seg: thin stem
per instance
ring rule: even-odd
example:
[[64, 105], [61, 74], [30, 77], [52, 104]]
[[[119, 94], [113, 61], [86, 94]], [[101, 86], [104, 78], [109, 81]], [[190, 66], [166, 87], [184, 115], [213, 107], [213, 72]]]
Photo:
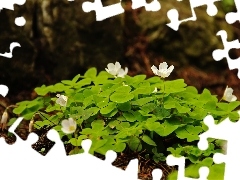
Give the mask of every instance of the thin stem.
[[161, 107], [163, 111], [163, 106], [164, 102], [163, 99], [164, 101], [165, 89], [165, 82], [163, 78], [163, 95], [161, 100], [161, 104], [162, 106]]

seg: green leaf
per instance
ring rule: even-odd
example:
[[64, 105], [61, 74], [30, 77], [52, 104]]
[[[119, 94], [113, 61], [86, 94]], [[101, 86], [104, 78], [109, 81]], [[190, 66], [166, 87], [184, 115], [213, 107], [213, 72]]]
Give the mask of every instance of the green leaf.
[[45, 96], [49, 91], [49, 87], [46, 87], [46, 85], [42, 85], [41, 87], [38, 87], [34, 89], [37, 94], [43, 96]]
[[208, 101], [212, 101], [217, 102], [218, 100], [215, 96], [211, 95], [210, 91], [206, 89], [204, 89], [202, 93], [203, 94], [200, 94], [198, 101], [200, 101], [204, 103], [205, 105]]
[[132, 101], [132, 105], [134, 105], [143, 106], [143, 105], [155, 100], [155, 98], [153, 97], [144, 97], [146, 98], [142, 98], [135, 100], [137, 101]]
[[89, 152], [90, 154], [94, 154], [92, 153], [97, 152], [97, 150], [103, 146], [107, 143], [107, 140], [105, 139], [99, 139], [101, 140], [97, 139], [90, 139], [92, 140], [92, 144], [90, 149]]
[[179, 79], [177, 80], [169, 81], [165, 81], [161, 88], [162, 89], [161, 92], [163, 92], [167, 94], [180, 92], [185, 91], [186, 84], [185, 84], [183, 79]]
[[131, 87], [129, 86], [121, 86], [117, 88], [116, 87], [115, 92], [122, 93], [129, 93], [131, 91]]
[[175, 102], [175, 105], [179, 113], [186, 113], [190, 111], [190, 108], [184, 106], [179, 104], [180, 103]]
[[108, 98], [100, 97], [101, 99], [102, 100], [98, 99], [101, 101], [96, 101], [96, 97], [95, 99], [94, 97], [96, 105], [100, 108], [103, 108], [107, 106], [109, 102], [109, 99]]
[[18, 118], [11, 118], [8, 122], [7, 126], [11, 126], [16, 120]]
[[18, 114], [18, 115], [22, 113], [26, 108], [26, 106], [25, 105], [21, 105], [17, 107], [13, 110], [13, 113]]
[[232, 101], [234, 102], [226, 103], [222, 102], [218, 103], [217, 104], [218, 107], [223, 110], [229, 113], [234, 110], [240, 105], [240, 101]]
[[123, 152], [124, 151], [126, 147], [126, 143], [120, 142], [116, 142], [114, 145], [113, 151], [114, 150], [116, 152]]
[[88, 96], [90, 97], [85, 98], [83, 102], [83, 104], [85, 108], [94, 103], [93, 100], [93, 96]]
[[106, 83], [108, 80], [108, 76], [106, 75], [101, 75], [99, 74], [94, 80], [94, 84], [97, 85]]
[[81, 77], [79, 73], [78, 75], [75, 76], [72, 80], [73, 83], [76, 83], [79, 79]]
[[155, 132], [161, 136], [166, 136], [170, 134], [178, 128], [178, 125], [174, 125], [169, 123], [168, 121], [164, 121], [164, 123], [160, 124], [160, 126], [154, 129]]
[[92, 129], [94, 129], [96, 131], [100, 131], [104, 130], [104, 128], [105, 122], [102, 120], [96, 120], [91, 123]]
[[134, 98], [134, 95], [133, 94], [129, 94], [114, 92], [116, 93], [114, 93], [110, 96], [110, 100], [117, 103], [124, 103], [128, 101], [129, 101]]
[[74, 84], [72, 81], [68, 80], [62, 80], [61, 82], [66, 85], [70, 85], [70, 86]]
[[157, 146], [155, 142], [148, 136], [147, 135], [143, 135], [142, 140], [146, 143], [152, 146]]
[[82, 93], [77, 93], [72, 97], [75, 102], [83, 102], [84, 101], [84, 97]]
[[136, 152], [137, 151], [138, 152], [142, 150], [142, 146], [141, 142], [139, 138], [135, 136], [132, 136], [128, 142], [128, 145], [131, 150]]
[[121, 103], [116, 106], [118, 106], [118, 110], [119, 109], [122, 111], [127, 111], [131, 110], [131, 106], [130, 102], [124, 102], [126, 103]]
[[147, 88], [147, 86], [145, 87], [140, 87], [136, 89], [133, 91], [132, 90], [132, 94], [136, 95], [141, 94], [150, 94], [152, 92], [149, 85]]
[[136, 118], [132, 113], [128, 112], [123, 112], [123, 114], [122, 114], [125, 119], [130, 122], [133, 122], [137, 120]]
[[113, 111], [116, 107], [116, 103], [112, 102], [109, 102], [107, 106], [102, 108], [101, 111], [100, 109], [101, 114], [107, 114]]
[[240, 117], [239, 116], [238, 112], [234, 111], [236, 112], [233, 112], [229, 113], [229, 116], [230, 120], [234, 121], [238, 121]]
[[95, 78], [97, 74], [97, 69], [94, 67], [89, 69], [85, 72], [84, 77], [89, 78]]
[[175, 108], [176, 106], [176, 104], [177, 100], [176, 100], [170, 96], [168, 96], [164, 102], [164, 108], [167, 109]]
[[77, 141], [79, 140], [75, 138], [71, 138], [68, 142], [72, 144], [74, 146], [81, 146], [81, 142], [79, 141]]
[[186, 125], [186, 126], [178, 128], [175, 132], [177, 137], [181, 139], [187, 139], [188, 142], [193, 142], [191, 141], [199, 140], [199, 136], [198, 136], [201, 131], [202, 133], [202, 128], [200, 126]]
[[91, 83], [91, 78], [86, 78], [79, 81], [80, 82], [75, 83], [74, 88], [76, 88], [77, 89], [82, 87], [83, 86], [90, 85]]

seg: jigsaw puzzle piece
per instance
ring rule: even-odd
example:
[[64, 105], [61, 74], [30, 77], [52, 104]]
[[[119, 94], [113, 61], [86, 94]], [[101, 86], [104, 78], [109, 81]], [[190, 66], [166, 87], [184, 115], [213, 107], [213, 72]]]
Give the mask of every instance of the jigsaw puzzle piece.
[[141, 7], [145, 7], [146, 11], [159, 11], [161, 8], [161, 6], [159, 2], [157, 1], [159, 0], [154, 0], [150, 3], [147, 3], [146, 0], [132, 0], [132, 9], [136, 9]]
[[236, 40], [228, 42], [227, 39], [227, 32], [224, 30], [220, 30], [217, 34], [219, 37], [220, 35], [223, 43], [224, 49], [222, 49], [214, 50], [212, 54], [213, 58], [217, 61], [222, 60], [220, 59], [226, 58], [227, 60], [228, 65], [230, 70], [234, 69], [238, 69], [238, 77], [240, 80], [240, 56], [239, 58], [234, 60], [230, 58], [229, 53], [230, 50], [232, 49], [236, 49], [240, 48], [240, 45], [239, 40]]
[[152, 172], [152, 176], [153, 180], [160, 180], [162, 178], [162, 174], [163, 174], [161, 169], [154, 169]]
[[0, 10], [4, 8], [6, 9], [13, 10], [14, 10], [14, 4], [21, 5], [22, 5], [27, 1], [25, 0], [8, 0], [0, 2]]
[[101, 1], [102, 0], [96, 0], [93, 2], [85, 2], [82, 4], [82, 8], [84, 12], [96, 11], [96, 21], [101, 21], [110, 17], [118, 15], [124, 13], [124, 10], [121, 4], [121, 1], [118, 3], [112, 5], [106, 6], [104, 7]]
[[49, 130], [47, 134], [47, 138], [51, 141], [55, 143], [53, 148], [51, 148], [49, 152], [48, 152], [46, 156], [50, 157], [54, 157], [58, 158], [59, 157], [68, 155], [66, 153], [66, 151], [64, 145], [64, 143], [62, 142], [58, 132], [56, 130], [52, 129], [50, 130]]
[[10, 47], [10, 52], [0, 53], [0, 57], [1, 56], [8, 58], [12, 58], [13, 57], [12, 53], [14, 48], [17, 47], [21, 47], [19, 43], [17, 42], [13, 42], [11, 43], [9, 49]]
[[240, 21], [240, 1], [238, 0], [234, 0], [237, 11], [238, 12], [230, 12], [226, 14], [225, 18], [228, 24], [232, 24], [237, 21]]
[[204, 150], [206, 149], [208, 145], [207, 140], [208, 138], [212, 138], [226, 140], [227, 142], [227, 150], [226, 155], [219, 153], [214, 154], [213, 158], [214, 162], [218, 164], [224, 162], [225, 162], [225, 166], [224, 179], [227, 180], [231, 180], [234, 174], [234, 179], [240, 179], [239, 166], [240, 168], [240, 155], [239, 153], [240, 149], [240, 145], [239, 141], [237, 137], [240, 135], [239, 131], [240, 127], [240, 121], [235, 122], [231, 122], [229, 118], [227, 118], [219, 124], [215, 124], [212, 116], [210, 115], [209, 115], [205, 117], [204, 122], [208, 127], [208, 130], [200, 135], [199, 134], [200, 139], [198, 145], [199, 149]]
[[[195, 180], [197, 179], [186, 177], [185, 176], [185, 157], [174, 157], [173, 155], [169, 155], [169, 157], [168, 155], [166, 161], [169, 166], [173, 166], [177, 165], [178, 167], [178, 174], [177, 179], [180, 180]], [[199, 170], [199, 176], [198, 180], [207, 180], [207, 178], [209, 174], [209, 168], [207, 167], [201, 167]]]
[[[191, 7], [192, 17], [186, 18], [188, 19], [180, 20], [179, 19], [179, 13], [176, 9], [172, 9], [167, 12], [167, 15], [169, 19], [171, 22], [166, 25], [176, 31], [178, 30], [180, 24], [184, 22], [190, 21], [196, 21], [197, 19], [196, 14], [194, 9], [197, 7], [204, 6], [202, 5], [207, 5], [207, 13], [209, 16], [213, 16], [217, 14], [218, 10], [214, 3], [222, 0], [200, 0], [202, 1], [196, 0], [189, 0]], [[183, 1], [181, 0], [176, 0], [179, 1]]]

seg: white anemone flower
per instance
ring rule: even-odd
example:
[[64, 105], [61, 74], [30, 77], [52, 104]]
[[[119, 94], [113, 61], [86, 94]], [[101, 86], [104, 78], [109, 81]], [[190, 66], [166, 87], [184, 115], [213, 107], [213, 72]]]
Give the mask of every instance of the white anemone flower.
[[121, 66], [119, 62], [114, 63], [116, 64], [110, 63], [107, 65], [107, 68], [105, 68], [106, 71], [110, 74], [114, 76], [116, 76], [119, 72], [121, 68]]
[[66, 106], [67, 104], [68, 97], [63, 95], [58, 94], [56, 95], [58, 98], [56, 101], [56, 103], [62, 106]]
[[227, 86], [224, 92], [224, 94], [222, 98], [224, 100], [228, 102], [236, 101], [237, 99], [237, 97], [236, 96], [231, 93], [233, 93], [233, 89], [232, 88], [228, 88], [228, 86]]
[[77, 127], [77, 123], [76, 122], [73, 118], [71, 118], [63, 120], [61, 124], [62, 126], [61, 130], [66, 134], [71, 134], [75, 132]]
[[164, 63], [160, 63], [159, 68], [159, 69], [153, 65], [151, 68], [154, 74], [159, 76], [163, 78], [165, 78], [169, 76], [173, 70], [174, 68], [174, 67], [172, 64], [168, 69], [168, 66], [166, 62], [162, 62]]
[[121, 68], [121, 66], [119, 62], [114, 63], [116, 64], [110, 63], [109, 63], [105, 69], [108, 73], [116, 77], [120, 77], [124, 78], [124, 77], [128, 72], [128, 68], [125, 68], [125, 70]]
[[128, 68], [126, 67], [124, 71], [122, 68], [121, 68], [117, 75], [117, 77], [119, 77], [124, 78], [124, 77], [128, 72]]

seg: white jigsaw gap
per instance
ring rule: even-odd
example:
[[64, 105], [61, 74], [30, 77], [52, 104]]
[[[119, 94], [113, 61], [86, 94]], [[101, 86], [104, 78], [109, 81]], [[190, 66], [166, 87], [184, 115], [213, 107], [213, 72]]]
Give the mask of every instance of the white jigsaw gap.
[[3, 1], [1, 0], [0, 3], [0, 10], [4, 8], [6, 9], [13, 10], [14, 10], [14, 4], [22, 5], [25, 4], [26, 0], [9, 0]]
[[240, 133], [239, 128], [240, 130], [240, 121], [235, 122], [231, 122], [229, 118], [227, 118], [223, 121], [220, 123], [216, 125], [212, 116], [210, 115], [209, 115], [205, 117], [204, 122], [208, 127], [208, 130], [200, 135], [199, 134], [200, 139], [198, 145], [199, 149], [203, 150], [207, 149], [208, 142], [207, 139], [210, 138], [226, 140], [227, 142], [227, 150], [226, 155], [220, 153], [216, 153], [213, 157], [214, 162], [218, 164], [223, 163], [224, 161], [225, 165], [224, 180], [240, 179], [240, 174], [239, 170], [240, 164], [240, 146], [239, 139]]
[[1, 56], [8, 58], [12, 58], [12, 53], [14, 48], [17, 47], [21, 47], [19, 43], [17, 42], [12, 42], [10, 45], [10, 52], [6, 52], [2, 54], [1, 52], [0, 55]]
[[[0, 163], [1, 177], [6, 177], [11, 180], [14, 179], [19, 179], [32, 180], [32, 176], [26, 176], [26, 165], [27, 167], [27, 171], [33, 174], [38, 174], [34, 179], [39, 180], [46, 179], [45, 174], [49, 177], [53, 177], [56, 179], [77, 179], [75, 178], [82, 179], [94, 180], [98, 179], [111, 180], [138, 180], [138, 159], [131, 160], [125, 171], [119, 168], [113, 166], [112, 163], [117, 157], [116, 152], [110, 150], [106, 154], [106, 160], [101, 160], [94, 156], [88, 153], [90, 149], [92, 142], [88, 139], [82, 141], [81, 145], [84, 150], [84, 153], [67, 156], [65, 150], [63, 143], [60, 138], [59, 134], [53, 129], [48, 131], [47, 137], [51, 140], [55, 142], [55, 144], [48, 154], [44, 156], [32, 149], [31, 146], [33, 144], [38, 140], [38, 136], [34, 133], [30, 133], [26, 142], [18, 137], [16, 143], [7, 146], [3, 138], [0, 138], [0, 158], [2, 163]], [[21, 116], [13, 124], [9, 129], [9, 132], [11, 132], [17, 137], [15, 130], [23, 119]], [[39, 173], [39, 169], [40, 170], [45, 173]]]
[[237, 11], [238, 12], [230, 12], [226, 14], [225, 18], [227, 22], [227, 23], [232, 24], [237, 21], [240, 21], [240, 1], [238, 0], [234, 0]]
[[0, 85], [0, 95], [2, 95], [4, 97], [8, 94], [9, 90], [9, 88], [5, 85]]
[[147, 3], [146, 0], [132, 0], [132, 9], [136, 9], [141, 7], [145, 7], [146, 11], [159, 11], [161, 8], [161, 6], [159, 2], [157, 1], [159, 0], [154, 0], [150, 3]]
[[217, 14], [218, 10], [214, 3], [222, 0], [190, 0], [191, 11], [193, 16], [183, 20], [179, 20], [179, 14], [177, 10], [176, 9], [172, 9], [167, 12], [167, 15], [171, 22], [166, 25], [176, 31], [178, 30], [180, 24], [184, 22], [190, 21], [196, 21], [197, 19], [196, 14], [194, 9], [197, 7], [204, 6], [202, 5], [207, 5], [207, 13], [209, 16], [213, 16]]
[[[0, 3], [0, 12], [4, 7], [4, 9], [13, 10], [14, 10], [14, 4], [22, 5], [25, 4], [26, 0], [7, 0], [3, 1], [1, 0]], [[12, 52], [15, 47], [21, 47], [19, 43], [17, 42], [12, 42], [10, 45], [9, 50], [10, 48], [10, 52], [0, 53], [0, 57], [1, 56], [8, 58], [12, 58]], [[26, 22], [27, 21], [23, 18], [25, 17], [18, 17], [16, 18], [15, 19], [15, 24], [18, 26], [24, 26]]]
[[194, 178], [185, 177], [185, 157], [175, 157], [172, 155], [168, 155], [170, 156], [167, 156], [166, 162], [169, 166], [173, 166], [177, 165], [178, 167], [178, 171], [177, 180], [207, 180], [207, 178], [209, 174], [209, 168], [207, 167], [201, 167], [199, 170], [199, 178], [196, 179]]
[[120, 1], [120, 2], [115, 4], [103, 7], [101, 0], [96, 0], [92, 3], [93, 2], [85, 2], [82, 4], [82, 8], [84, 12], [96, 11], [96, 21], [101, 21], [107, 18], [121, 14], [125, 11], [124, 10], [121, 5], [121, 0]]
[[227, 39], [227, 34], [225, 30], [222, 30], [218, 31], [217, 35], [221, 36], [222, 41], [223, 43], [224, 49], [218, 49], [213, 51], [212, 55], [215, 60], [218, 61], [224, 58], [228, 59], [227, 60], [228, 65], [230, 70], [234, 69], [238, 69], [238, 77], [240, 80], [240, 57], [237, 59], [233, 60], [229, 57], [229, 53], [230, 49], [239, 48], [240, 48], [240, 45], [239, 40], [236, 40], [228, 42]]

